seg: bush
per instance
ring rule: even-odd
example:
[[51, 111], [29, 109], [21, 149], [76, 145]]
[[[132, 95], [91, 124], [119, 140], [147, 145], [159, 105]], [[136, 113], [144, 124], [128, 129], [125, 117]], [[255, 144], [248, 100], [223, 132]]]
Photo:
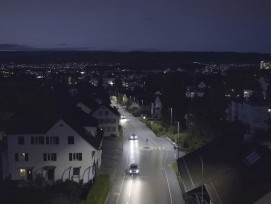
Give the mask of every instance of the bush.
[[100, 175], [97, 180], [95, 184], [90, 190], [87, 196], [86, 203], [89, 204], [104, 204], [105, 201], [109, 192], [110, 182], [110, 180], [109, 175]]

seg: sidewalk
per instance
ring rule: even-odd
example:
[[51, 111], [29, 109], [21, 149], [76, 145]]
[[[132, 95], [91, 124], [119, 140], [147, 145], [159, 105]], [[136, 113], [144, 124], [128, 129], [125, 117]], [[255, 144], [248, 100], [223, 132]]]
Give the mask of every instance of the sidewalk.
[[118, 168], [119, 165], [121, 160], [123, 148], [123, 138], [119, 138], [105, 137], [103, 141], [102, 154], [102, 158], [101, 165], [99, 170], [99, 174], [109, 174], [110, 176], [110, 183], [112, 184], [116, 175]]

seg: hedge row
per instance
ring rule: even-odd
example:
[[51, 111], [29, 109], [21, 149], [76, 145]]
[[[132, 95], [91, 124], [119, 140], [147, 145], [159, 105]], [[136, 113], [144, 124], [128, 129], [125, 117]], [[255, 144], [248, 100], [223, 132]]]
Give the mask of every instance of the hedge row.
[[86, 201], [87, 204], [104, 204], [105, 201], [108, 195], [109, 191], [110, 182], [110, 178], [109, 175], [100, 175], [97, 179], [94, 186], [92, 186], [87, 196]]

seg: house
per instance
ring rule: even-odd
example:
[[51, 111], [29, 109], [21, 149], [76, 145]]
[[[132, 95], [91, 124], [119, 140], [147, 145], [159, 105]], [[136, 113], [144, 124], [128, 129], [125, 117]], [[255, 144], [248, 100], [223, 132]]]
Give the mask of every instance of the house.
[[151, 115], [152, 114], [154, 118], [161, 118], [161, 111], [163, 106], [162, 105], [161, 99], [160, 98], [162, 94], [158, 91], [155, 94], [154, 103], [152, 103], [151, 111]]
[[270, 174], [271, 166], [269, 160], [271, 154], [270, 149], [263, 150], [262, 147], [255, 147], [240, 141], [230, 140], [226, 137], [217, 139], [210, 143], [181, 157], [177, 161], [178, 167], [181, 178], [183, 191], [185, 200], [189, 203], [201, 203], [200, 200], [203, 199], [205, 203], [225, 204], [248, 203], [253, 203], [259, 200], [271, 191], [270, 180]]
[[103, 130], [103, 134], [105, 137], [108, 136], [118, 136], [119, 134], [120, 117], [120, 113], [114, 108], [108, 105], [101, 104], [101, 105], [91, 112], [91, 116], [98, 120], [99, 124], [99, 127]]
[[190, 86], [186, 87], [186, 97], [188, 98], [203, 97], [205, 94], [208, 88], [206, 84], [204, 83], [206, 82], [201, 81], [203, 82], [201, 82], [196, 86]]
[[76, 182], [88, 183], [94, 180], [101, 164], [102, 144], [102, 136], [97, 125], [96, 120], [89, 118], [89, 120], [79, 118], [78, 115], [64, 114], [57, 114], [49, 112], [39, 111], [31, 111], [26, 113], [19, 113], [9, 120], [6, 130], [8, 148], [7, 151], [8, 168], [7, 172], [3, 172], [4, 176], [13, 180], [35, 181], [37, 179], [41, 179], [47, 183], [52, 183], [58, 180], [72, 180]]
[[79, 112], [81, 112], [82, 116], [79, 117], [85, 117], [85, 116], [82, 115], [88, 115], [87, 117], [92, 117], [97, 120], [98, 124], [98, 127], [102, 129], [103, 131], [103, 136], [118, 136], [119, 134], [119, 128], [120, 114], [117, 110], [116, 108], [111, 107], [111, 106], [104, 103], [100, 103], [96, 100], [92, 100], [88, 98], [84, 97], [76, 97], [78, 98], [73, 98], [73, 102], [66, 101], [65, 105], [60, 105], [62, 106], [61, 108], [63, 112], [67, 111], [69, 112], [74, 109], [78, 109]]
[[258, 129], [266, 130], [271, 127], [266, 122], [271, 119], [271, 104], [267, 102], [264, 101], [260, 102], [244, 101], [240, 100], [232, 100], [228, 110], [228, 120], [232, 122], [235, 121], [240, 121], [244, 124], [247, 124], [249, 127], [248, 133], [253, 134], [257, 128]]

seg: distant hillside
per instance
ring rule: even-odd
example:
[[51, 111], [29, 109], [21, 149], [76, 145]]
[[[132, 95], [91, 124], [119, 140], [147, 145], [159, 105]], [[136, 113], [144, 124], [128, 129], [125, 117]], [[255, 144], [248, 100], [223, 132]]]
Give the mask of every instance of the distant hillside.
[[38, 49], [26, 46], [14, 44], [0, 44], [0, 51], [33, 51], [38, 50]]
[[99, 52], [91, 51], [15, 51], [11, 52], [5, 51], [0, 51], [0, 63], [14, 62], [17, 63], [51, 63], [74, 62], [104, 63], [119, 63], [119, 65], [137, 68], [144, 67], [165, 67], [180, 66], [184, 64], [190, 64], [194, 62], [205, 63], [242, 63], [257, 64], [261, 61], [271, 61], [271, 54], [247, 53], [221, 52], [138, 52], [140, 51], [132, 52], [115, 52], [97, 51]]

